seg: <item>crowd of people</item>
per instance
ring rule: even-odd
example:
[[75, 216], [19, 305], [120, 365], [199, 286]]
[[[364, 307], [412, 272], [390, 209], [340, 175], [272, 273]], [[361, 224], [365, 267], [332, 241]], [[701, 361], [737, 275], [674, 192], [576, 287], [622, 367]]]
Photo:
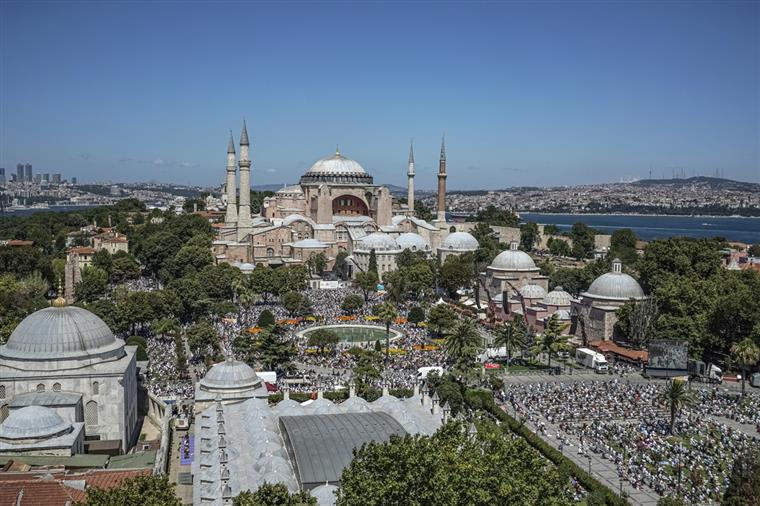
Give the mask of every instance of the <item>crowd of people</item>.
[[653, 383], [637, 383], [617, 379], [610, 381], [558, 382], [509, 385], [499, 395], [515, 415], [528, 421], [547, 439], [556, 439], [561, 450], [575, 451], [582, 456], [594, 454], [615, 464], [619, 478], [637, 489], [647, 487], [661, 495], [678, 495], [693, 503], [719, 501], [728, 483], [731, 468], [735, 458], [751, 448], [760, 446], [760, 441], [748, 426], [747, 431], [730, 427], [720, 419], [726, 418], [742, 423], [753, 423], [757, 420], [760, 397], [752, 393], [746, 400], [714, 390], [696, 390], [694, 403], [681, 409], [671, 434], [668, 406], [662, 395], [666, 385]]

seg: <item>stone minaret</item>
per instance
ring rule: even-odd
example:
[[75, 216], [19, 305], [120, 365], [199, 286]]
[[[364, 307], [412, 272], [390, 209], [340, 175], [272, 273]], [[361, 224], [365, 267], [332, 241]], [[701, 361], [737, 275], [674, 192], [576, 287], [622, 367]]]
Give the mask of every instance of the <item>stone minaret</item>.
[[228, 144], [227, 153], [226, 178], [227, 208], [226, 206], [225, 225], [233, 229], [237, 224], [238, 219], [237, 208], [237, 199], [236, 195], [237, 191], [236, 180], [236, 160], [233, 136], [231, 131]]
[[410, 143], [410, 148], [408, 164], [408, 170], [407, 174], [408, 180], [408, 193], [407, 195], [408, 209], [411, 215], [414, 213], [414, 178], [415, 174], [414, 169], [414, 162], [413, 145], [414, 144]]
[[243, 126], [240, 141], [240, 158], [238, 163], [240, 170], [240, 191], [238, 221], [238, 239], [242, 239], [252, 228], [250, 204], [250, 174], [251, 162], [249, 158], [249, 140], [245, 120]]
[[445, 137], [442, 140], [439, 163], [438, 184], [437, 216], [436, 221], [443, 223], [447, 222], [445, 214], [446, 210], [446, 164], [445, 141]]

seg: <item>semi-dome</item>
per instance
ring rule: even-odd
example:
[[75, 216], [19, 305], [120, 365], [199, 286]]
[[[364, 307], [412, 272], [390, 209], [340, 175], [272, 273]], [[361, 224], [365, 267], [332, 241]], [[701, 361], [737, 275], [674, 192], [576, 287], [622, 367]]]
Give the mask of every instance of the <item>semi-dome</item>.
[[562, 286], [557, 286], [551, 291], [545, 297], [542, 302], [547, 305], [562, 306], [567, 306], [571, 305], [572, 298], [571, 294], [563, 290]]
[[419, 250], [426, 251], [430, 250], [430, 245], [422, 236], [416, 233], [409, 232], [400, 234], [396, 239], [396, 241], [400, 249], [409, 249], [412, 251], [417, 251]]
[[366, 251], [369, 251], [373, 249], [377, 251], [394, 251], [399, 250], [399, 246], [393, 238], [387, 234], [380, 232], [375, 232], [362, 237], [359, 241], [355, 249]]
[[455, 232], [448, 235], [443, 241], [441, 245], [441, 250], [468, 251], [475, 251], [479, 246], [478, 241], [470, 234], [466, 232]]
[[532, 299], [542, 299], [546, 296], [546, 292], [543, 287], [533, 284], [527, 284], [520, 288], [519, 291], [522, 297]]
[[228, 357], [225, 361], [216, 364], [212, 366], [200, 382], [202, 389], [208, 391], [219, 391], [242, 390], [260, 387], [261, 381], [253, 369], [245, 363]]
[[124, 341], [116, 338], [103, 320], [89, 311], [75, 306], [47, 307], [28, 316], [17, 326], [8, 339], [7, 344], [0, 346], [0, 357], [25, 360], [63, 360], [86, 359], [98, 357], [106, 358], [123, 354]]
[[626, 301], [630, 299], [641, 299], [646, 298], [643, 290], [637, 281], [631, 276], [622, 272], [622, 263], [616, 258], [612, 263], [612, 271], [604, 274], [594, 280], [587, 291], [581, 295], [589, 298], [616, 301]]
[[373, 178], [364, 169], [359, 163], [342, 155], [337, 149], [335, 154], [317, 161], [301, 178], [300, 183], [302, 184], [327, 182], [330, 183], [356, 183], [373, 184]]
[[504, 251], [495, 257], [490, 266], [493, 269], [507, 271], [531, 271], [538, 270], [532, 258], [526, 253], [517, 249], [517, 243], [513, 241], [510, 245], [510, 249]]
[[327, 248], [327, 244], [326, 244], [319, 240], [311, 238], [306, 238], [308, 239], [303, 239], [292, 244], [292, 247], [296, 248], [311, 249], [320, 249]]
[[43, 406], [34, 405], [25, 407], [12, 411], [4, 422], [0, 424], [0, 439], [13, 440], [24, 440], [50, 438], [67, 432], [72, 429], [72, 425], [64, 420], [60, 415], [50, 408]]

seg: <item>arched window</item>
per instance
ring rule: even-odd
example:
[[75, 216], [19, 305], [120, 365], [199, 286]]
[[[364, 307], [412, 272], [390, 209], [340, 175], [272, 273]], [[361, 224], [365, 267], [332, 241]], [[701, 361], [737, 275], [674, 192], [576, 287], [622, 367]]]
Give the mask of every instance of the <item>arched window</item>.
[[86, 402], [85, 411], [85, 423], [88, 425], [98, 425], [98, 407], [97, 402], [93, 401]]
[[37, 385], [36, 390], [37, 393], [41, 393], [45, 392], [45, 385], [40, 383], [40, 384]]
[[0, 422], [4, 421], [8, 416], [9, 414], [9, 406], [6, 404], [1, 407], [0, 408]]
[[95, 381], [92, 385], [92, 393], [96, 395], [99, 394], [99, 382]]
[[60, 392], [61, 390], [61, 384], [59, 383], [54, 383], [53, 386], [53, 391], [56, 392]]
[[274, 255], [275, 253], [273, 248], [267, 248], [267, 257], [274, 257]]
[[5, 399], [6, 395], [6, 389], [5, 385], [0, 385], [0, 399]]
[[449, 230], [450, 233], [454, 233], [456, 232], [456, 228], [453, 226], [451, 226]]

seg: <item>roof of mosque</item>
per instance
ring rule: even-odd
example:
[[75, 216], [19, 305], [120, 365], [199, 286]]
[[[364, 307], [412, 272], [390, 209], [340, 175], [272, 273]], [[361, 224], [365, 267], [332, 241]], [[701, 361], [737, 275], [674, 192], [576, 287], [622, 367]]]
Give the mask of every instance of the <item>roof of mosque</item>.
[[47, 438], [59, 434], [68, 430], [72, 427], [71, 423], [64, 421], [62, 417], [52, 409], [48, 407], [33, 405], [18, 409], [12, 410], [6, 419], [0, 426], [0, 439], [28, 439]]
[[319, 160], [301, 177], [301, 183], [317, 183], [322, 182], [345, 183], [363, 183], [372, 184], [373, 180], [372, 176], [367, 173], [359, 163], [340, 154], [336, 148], [336, 152], [330, 156]]
[[201, 381], [201, 387], [207, 390], [235, 390], [253, 388], [260, 386], [261, 381], [254, 371], [250, 366], [243, 362], [230, 358], [213, 365], [206, 374]]
[[426, 251], [430, 250], [430, 246], [427, 240], [417, 233], [407, 232], [408, 233], [403, 233], [396, 237], [396, 242], [401, 249], [409, 249], [413, 251], [421, 250]]
[[467, 251], [475, 251], [479, 246], [478, 241], [470, 234], [466, 232], [455, 232], [448, 235], [442, 242], [440, 249], [446, 250]]

